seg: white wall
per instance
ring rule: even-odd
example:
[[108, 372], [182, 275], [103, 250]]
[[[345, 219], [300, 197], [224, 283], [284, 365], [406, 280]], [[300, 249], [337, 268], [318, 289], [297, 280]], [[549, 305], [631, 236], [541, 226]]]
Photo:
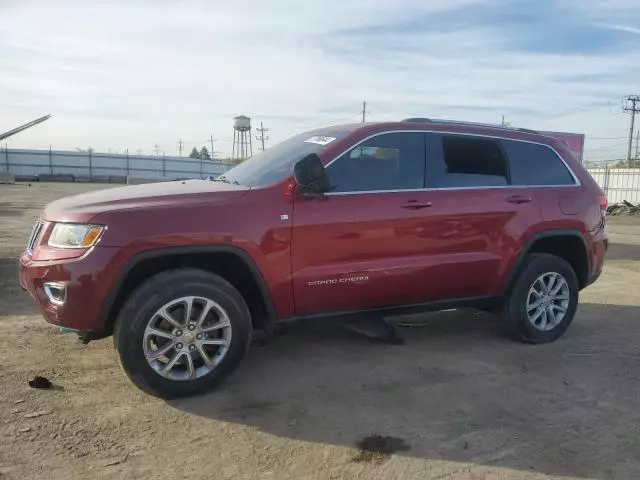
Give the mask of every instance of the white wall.
[[202, 178], [219, 175], [235, 166], [211, 161], [202, 161], [185, 157], [165, 157], [111, 154], [90, 154], [83, 152], [36, 150], [0, 149], [0, 171], [7, 171], [19, 176], [34, 176], [40, 174], [70, 174], [80, 177], [113, 176], [127, 176], [150, 178]]

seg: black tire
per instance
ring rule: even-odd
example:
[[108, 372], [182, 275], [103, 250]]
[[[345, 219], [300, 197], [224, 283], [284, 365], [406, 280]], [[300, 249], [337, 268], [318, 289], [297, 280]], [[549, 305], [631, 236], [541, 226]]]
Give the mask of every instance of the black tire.
[[[242, 296], [231, 284], [221, 277], [212, 273], [192, 268], [181, 268], [160, 273], [152, 277], [135, 290], [126, 301], [119, 313], [114, 328], [114, 342], [119, 362], [125, 373], [134, 384], [142, 390], [154, 396], [167, 399], [189, 396], [210, 390], [217, 385], [238, 366], [246, 353], [251, 339], [252, 327], [249, 310]], [[222, 307], [228, 315], [232, 334], [227, 352], [215, 369], [199, 378], [181, 381], [165, 378], [155, 371], [146, 360], [143, 347], [144, 332], [147, 324], [157, 310], [170, 301], [185, 296], [198, 296], [212, 300]]]
[[[507, 333], [514, 338], [533, 344], [540, 344], [553, 342], [563, 335], [573, 320], [577, 307], [579, 295], [579, 287], [576, 275], [570, 264], [563, 259], [554, 255], [542, 253], [528, 254], [524, 260], [520, 272], [511, 289], [502, 312], [502, 319]], [[550, 272], [559, 273], [567, 283], [569, 291], [569, 301], [564, 318], [552, 329], [545, 331], [536, 328], [529, 319], [526, 309], [526, 304], [531, 287], [538, 277]]]

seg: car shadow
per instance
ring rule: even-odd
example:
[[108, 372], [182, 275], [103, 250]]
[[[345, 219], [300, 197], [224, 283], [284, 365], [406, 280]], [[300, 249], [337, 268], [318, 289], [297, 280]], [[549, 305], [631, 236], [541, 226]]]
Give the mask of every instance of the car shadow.
[[408, 340], [405, 346], [393, 346], [357, 337], [334, 325], [305, 325], [283, 332], [267, 346], [252, 348], [240, 368], [212, 394], [168, 402], [176, 409], [203, 417], [250, 426], [275, 435], [310, 442], [353, 447], [353, 462], [382, 462], [392, 453], [425, 459], [444, 460], [549, 474], [603, 479], [612, 477], [637, 478], [640, 471], [640, 442], [636, 433], [640, 418], [637, 402], [640, 380], [637, 340], [640, 329], [637, 307], [590, 304], [582, 304], [568, 335], [550, 345], [533, 346], [505, 339], [494, 317], [469, 311], [450, 311], [402, 319], [401, 334]]
[[640, 244], [633, 244], [613, 243], [613, 242], [609, 244], [609, 248], [606, 255], [606, 260], [621, 260], [636, 261], [640, 260]]

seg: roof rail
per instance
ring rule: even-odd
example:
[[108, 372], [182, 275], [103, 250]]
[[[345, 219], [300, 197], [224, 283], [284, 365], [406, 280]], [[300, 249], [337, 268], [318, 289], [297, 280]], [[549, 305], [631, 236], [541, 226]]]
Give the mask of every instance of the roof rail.
[[411, 118], [403, 119], [402, 122], [420, 123], [427, 122], [431, 122], [432, 120], [428, 118], [421, 118], [417, 117], [419, 118]]
[[519, 131], [527, 133], [539, 134], [539, 132], [531, 129], [510, 127], [486, 123], [464, 121], [441, 119], [437, 119], [423, 118], [417, 117], [415, 118], [411, 118], [403, 119], [402, 122], [417, 123], [427, 123], [431, 122], [435, 123], [455, 125], [463, 125], [494, 128], [510, 130]]

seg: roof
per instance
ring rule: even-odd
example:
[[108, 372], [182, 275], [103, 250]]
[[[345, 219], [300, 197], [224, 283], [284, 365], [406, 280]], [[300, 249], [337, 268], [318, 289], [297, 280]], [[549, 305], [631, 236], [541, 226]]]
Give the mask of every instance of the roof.
[[475, 122], [463, 121], [444, 119], [416, 118], [408, 118], [401, 121], [408, 123], [427, 123], [445, 125], [460, 125], [469, 126], [486, 127], [494, 129], [502, 129], [510, 131], [517, 131], [536, 134], [540, 133], [534, 130], [522, 128], [517, 128], [499, 125]]

